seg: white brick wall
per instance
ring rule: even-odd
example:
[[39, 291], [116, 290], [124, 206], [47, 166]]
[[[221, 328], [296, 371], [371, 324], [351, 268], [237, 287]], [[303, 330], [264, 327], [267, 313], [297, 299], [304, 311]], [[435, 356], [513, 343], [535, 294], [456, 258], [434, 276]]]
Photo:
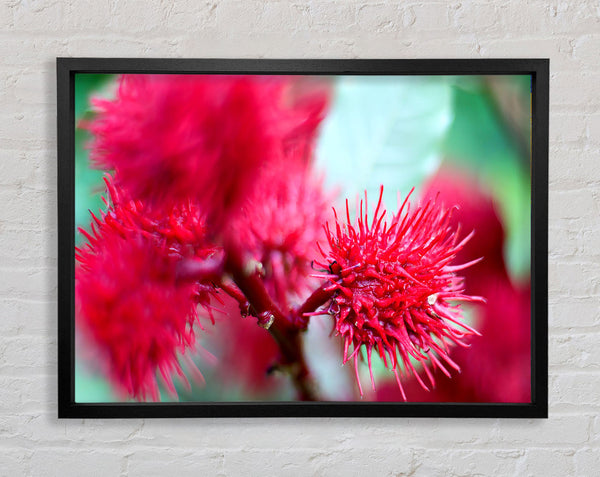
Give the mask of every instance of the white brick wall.
[[[600, 287], [600, 79], [600, 5], [598, 1], [492, 0], [469, 1], [299, 0], [189, 0], [174, 2], [5, 0], [0, 7], [0, 328], [0, 475], [106, 476], [111, 475], [462, 475], [597, 475], [600, 470]], [[400, 419], [285, 419], [58, 421], [56, 417], [56, 215], [55, 56], [237, 57], [406, 58], [425, 57], [551, 57], [549, 321], [550, 325], [550, 417], [547, 421]]]

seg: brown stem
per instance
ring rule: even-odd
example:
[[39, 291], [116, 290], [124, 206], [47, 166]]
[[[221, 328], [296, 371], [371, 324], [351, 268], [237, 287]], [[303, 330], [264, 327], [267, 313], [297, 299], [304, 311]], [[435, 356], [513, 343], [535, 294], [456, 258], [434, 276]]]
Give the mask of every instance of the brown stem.
[[229, 246], [226, 251], [226, 256], [225, 267], [231, 274], [235, 283], [244, 294], [257, 314], [271, 313], [277, 322], [287, 322], [284, 316], [268, 293], [260, 277], [257, 267], [253, 268], [251, 262], [245, 261], [237, 247], [233, 246]]
[[268, 329], [280, 348], [282, 356], [282, 368], [289, 372], [301, 400], [313, 401], [317, 399], [308, 368], [302, 350], [302, 342], [299, 329], [294, 326], [289, 318], [285, 316], [271, 298], [266, 289], [262, 280], [257, 266], [252, 266], [251, 262], [245, 261], [238, 247], [232, 243], [228, 243], [225, 248], [226, 253], [225, 268], [232, 276], [234, 281], [245, 296], [259, 319], [259, 324]]
[[303, 354], [303, 345], [299, 329], [293, 329], [283, 330], [277, 325], [277, 321], [275, 320], [269, 330], [279, 346], [283, 356], [282, 368], [289, 373], [299, 396], [299, 399], [305, 401], [317, 401], [316, 390]]
[[250, 304], [240, 289], [234, 283], [229, 280], [224, 279], [218, 283], [218, 287], [238, 302], [239, 307], [242, 317], [247, 317], [250, 313]]
[[297, 308], [295, 312], [296, 317], [300, 320], [308, 320], [304, 313], [311, 313], [317, 310], [321, 306], [325, 304], [333, 295], [336, 289], [328, 289], [332, 286], [330, 282], [324, 283], [318, 288], [306, 299], [304, 303]]

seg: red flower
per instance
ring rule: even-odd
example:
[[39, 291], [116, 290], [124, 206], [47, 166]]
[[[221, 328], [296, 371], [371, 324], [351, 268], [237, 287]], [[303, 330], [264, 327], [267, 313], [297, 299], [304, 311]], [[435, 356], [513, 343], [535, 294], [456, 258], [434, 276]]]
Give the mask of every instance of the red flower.
[[287, 82], [258, 76], [182, 75], [124, 75], [115, 101], [95, 100], [100, 115], [89, 127], [95, 138], [92, 144], [92, 155], [97, 165], [103, 168], [116, 171], [122, 183], [135, 197], [168, 210], [172, 204], [190, 200], [197, 202], [205, 211], [212, 228], [223, 224], [228, 216], [243, 200], [261, 166], [281, 157], [285, 150], [295, 147], [294, 137], [320, 113], [318, 107], [291, 109], [284, 106], [283, 95]]
[[[461, 374], [450, 380], [438, 373], [436, 377], [436, 389], [430, 393], [422, 392], [417, 382], [405, 383], [414, 401], [456, 402], [529, 402], [531, 398], [530, 388], [531, 354], [531, 306], [529, 277], [521, 284], [512, 281], [506, 268], [504, 257], [505, 234], [497, 203], [478, 180], [467, 171], [443, 167], [424, 187], [424, 197], [432, 197], [438, 194], [443, 202], [458, 204], [459, 208], [452, 218], [453, 223], [460, 223], [467, 229], [474, 229], [477, 233], [457, 255], [455, 264], [474, 256], [484, 256], [484, 260], [464, 271], [466, 293], [486, 296], [486, 305], [476, 305], [473, 310], [477, 328], [482, 334], [481, 338], [473, 340], [469, 348], [457, 349], [452, 358], [461, 368]], [[378, 388], [377, 397], [381, 400], [397, 400], [396, 390]]]
[[[504, 258], [506, 237], [502, 222], [499, 205], [481, 183], [467, 172], [459, 169], [442, 168], [424, 187], [424, 194], [432, 195], [433, 191], [438, 191], [442, 200], [460, 204], [455, 219], [465, 226], [477, 230], [475, 238], [467, 244], [456, 260], [466, 257], [467, 252], [471, 256], [485, 256], [484, 260], [464, 272], [465, 286], [468, 293], [485, 295], [487, 304], [475, 308], [478, 329], [482, 334], [482, 339], [474, 340], [470, 349], [458, 350], [456, 357], [463, 371], [448, 396], [447, 401], [465, 400], [465, 394], [470, 394], [466, 400], [489, 402], [530, 402], [531, 340], [531, 305], [529, 275], [522, 283], [514, 282], [509, 275]], [[440, 380], [440, 391], [451, 386]]]
[[150, 208], [141, 200], [134, 200], [124, 188], [107, 173], [104, 180], [110, 201], [102, 198], [108, 210], [103, 215], [104, 224], [92, 214], [96, 227], [117, 229], [123, 233], [127, 231], [140, 230], [153, 235], [158, 239], [164, 240], [171, 253], [177, 252], [182, 256], [189, 252], [190, 248], [194, 251], [192, 255], [205, 257], [215, 250], [207, 249], [206, 228], [200, 208], [193, 202], [189, 200], [173, 205], [168, 212]]
[[352, 225], [346, 200], [346, 224], [340, 225], [337, 216], [334, 232], [326, 225], [330, 251], [323, 255], [328, 259], [329, 277], [335, 293], [329, 308], [335, 319], [335, 331], [344, 338], [344, 363], [354, 358], [357, 381], [362, 395], [362, 389], [358, 375], [358, 360], [361, 347], [365, 349], [374, 389], [371, 359], [373, 348], [379, 354], [385, 365], [393, 370], [404, 399], [406, 399], [400, 379], [403, 367], [407, 374], [413, 373], [423, 387], [427, 389], [410, 360], [421, 362], [432, 386], [434, 381], [427, 362], [450, 376], [446, 366], [459, 370], [449, 355], [451, 344], [463, 345], [462, 337], [477, 332], [461, 322], [461, 309], [453, 301], [480, 301], [482, 298], [468, 296], [463, 293], [462, 279], [454, 272], [468, 267], [471, 263], [455, 266], [449, 265], [472, 234], [458, 242], [458, 230], [450, 225], [451, 209], [444, 209], [433, 200], [412, 211], [406, 200], [389, 224], [384, 220], [385, 216], [381, 203], [382, 187], [375, 213], [369, 224], [366, 194], [364, 217], [362, 200], [356, 225]]
[[175, 391], [170, 375], [175, 371], [182, 376], [182, 371], [178, 363], [178, 355], [194, 344], [193, 325], [197, 317], [193, 298], [195, 285], [178, 283], [176, 279], [176, 260], [141, 233], [129, 234], [125, 237], [112, 230], [79, 252], [78, 260], [82, 263], [76, 270], [76, 294], [79, 307], [79, 323], [108, 360], [108, 371], [113, 382], [118, 388], [135, 398], [145, 400], [149, 395], [154, 401], [159, 399], [156, 374], [159, 370], [170, 390]]
[[484, 257], [484, 259], [464, 272], [466, 288], [471, 292], [478, 294], [485, 293], [481, 286], [481, 279], [490, 274], [501, 273], [507, 278], [504, 257], [505, 231], [500, 219], [500, 213], [499, 206], [485, 189], [481, 181], [466, 170], [456, 169], [444, 166], [431, 178], [423, 186], [423, 201], [439, 196], [440, 201], [457, 205], [457, 209], [451, 220], [454, 227], [460, 225], [466, 230], [475, 230], [476, 234], [457, 255], [457, 263], [470, 257]]
[[[82, 329], [105, 357], [108, 363], [107, 371], [116, 387], [136, 399], [159, 398], [156, 375], [160, 372], [170, 392], [175, 393], [171, 375], [174, 371], [184, 378], [178, 356], [193, 346], [195, 341], [193, 326], [197, 319], [196, 305], [200, 303], [208, 308], [210, 297], [214, 290], [211, 285], [181, 279], [182, 264], [197, 258], [207, 258], [216, 251], [203, 247], [204, 226], [195, 208], [189, 205], [174, 208], [168, 216], [158, 219], [146, 210], [141, 202], [127, 199], [127, 194], [114, 185], [111, 179], [107, 177], [106, 182], [111, 199], [107, 212], [99, 218], [93, 215], [92, 233], [81, 230], [88, 240], [88, 244], [77, 249], [76, 288], [78, 329]], [[192, 372], [198, 373], [189, 359]]]
[[309, 166], [299, 161], [281, 161], [264, 172], [256, 182], [253, 192], [243, 209], [243, 213], [232, 223], [229, 232], [243, 242], [244, 249], [262, 266], [265, 286], [271, 295], [283, 309], [288, 309], [289, 301], [296, 299], [313, 285], [317, 284], [311, 276], [311, 261], [317, 252], [316, 243], [324, 237], [322, 225], [325, 222], [330, 198], [323, 191], [322, 181], [314, 176]]

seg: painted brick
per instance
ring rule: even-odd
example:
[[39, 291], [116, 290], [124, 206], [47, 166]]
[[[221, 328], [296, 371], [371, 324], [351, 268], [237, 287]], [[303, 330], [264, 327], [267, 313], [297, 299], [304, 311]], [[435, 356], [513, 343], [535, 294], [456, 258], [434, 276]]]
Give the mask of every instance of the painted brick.
[[124, 457], [118, 452], [108, 452], [91, 449], [87, 449], [81, 450], [75, 453], [69, 451], [68, 448], [48, 449], [40, 449], [36, 450], [31, 458], [31, 469], [33, 475], [42, 475], [50, 477], [62, 477], [66, 475], [84, 475], [92, 477], [103, 477], [109, 475], [120, 475], [124, 465]]
[[600, 388], [600, 373], [595, 372], [577, 373], [571, 372], [552, 375], [550, 377], [549, 390], [551, 400], [557, 403], [568, 404], [571, 408], [581, 405], [590, 407], [598, 407], [599, 404], [597, 399], [598, 391]]
[[31, 475], [30, 465], [31, 457], [34, 451], [22, 449], [12, 449], [0, 448], [0, 462], [2, 465], [0, 469], [0, 475], [3, 477], [9, 477], [23, 475]]
[[417, 449], [414, 458], [416, 469], [414, 474], [404, 474], [420, 476], [475, 475], [514, 476], [520, 462], [525, 454], [525, 450], [495, 450], [491, 452], [487, 450], [439, 450]]
[[14, 30], [36, 31], [50, 31], [59, 29], [65, 14], [65, 5], [63, 2], [46, 0], [31, 2], [27, 1], [19, 2], [15, 2], [12, 8], [13, 14]]
[[552, 328], [567, 328], [571, 330], [578, 327], [593, 327], [600, 324], [600, 304], [597, 297], [588, 297], [584, 296], [580, 298], [570, 297], [567, 299], [559, 299], [553, 298], [549, 305], [549, 326]]
[[596, 34], [590, 35], [578, 35], [573, 41], [573, 56], [580, 64], [584, 68], [594, 65], [597, 60], [597, 50], [600, 43], [600, 35]]
[[597, 181], [600, 176], [600, 161], [595, 160], [600, 153], [600, 149], [588, 146], [575, 146], [567, 147], [563, 145], [552, 147], [549, 160], [550, 172], [550, 182], [551, 186], [563, 186], [565, 183], [571, 187], [580, 189], [592, 181]]
[[357, 21], [360, 28], [372, 32], [378, 32], [396, 31], [402, 26], [403, 20], [403, 11], [398, 4], [366, 4], [359, 7], [357, 13]]
[[578, 297], [584, 297], [590, 295], [597, 295], [600, 291], [599, 287], [600, 283], [600, 277], [598, 274], [598, 266], [585, 262], [550, 262], [548, 268], [549, 291], [556, 292], [559, 294], [568, 294]]
[[[41, 475], [283, 475], [410, 475], [414, 476], [521, 475], [595, 475], [599, 467], [600, 425], [600, 357], [597, 344], [600, 336], [600, 79], [600, 14], [597, 1], [532, 0], [522, 1], [360, 0], [225, 0], [141, 1], [7, 0], [0, 7], [0, 221], [0, 476]], [[59, 56], [366, 58], [408, 58], [547, 57], [551, 58], [550, 135], [549, 305], [550, 415], [549, 420], [325, 419], [81, 420], [56, 420], [56, 181], [55, 58]]]
[[573, 332], [569, 332], [556, 336], [551, 336], [549, 346], [550, 344], [549, 362], [550, 366], [564, 367], [568, 366], [570, 370], [574, 368], [593, 371], [600, 369], [600, 347], [596, 346], [600, 339], [600, 335], [596, 333], [583, 333], [577, 334]]
[[568, 450], [530, 449], [526, 455], [522, 466], [519, 470], [519, 475], [535, 476], [540, 475], [574, 475], [575, 466], [574, 461], [574, 450]]
[[223, 473], [225, 457], [224, 452], [210, 451], [205, 451], [202, 449], [174, 450], [168, 459], [163, 455], [162, 448], [156, 449], [147, 449], [137, 450], [127, 457], [127, 463], [128, 475], [132, 477], [136, 476], [143, 477], [150, 475], [170, 475], [175, 467], [177, 470], [177, 475], [183, 477], [195, 477], [201, 475], [228, 475]]
[[589, 475], [591, 476], [598, 472], [600, 468], [600, 449], [587, 447], [576, 451], [574, 458], [576, 475]]
[[411, 28], [414, 28], [415, 31], [442, 31], [452, 27], [451, 14], [454, 14], [454, 8], [446, 2], [422, 2], [410, 6], [410, 10], [415, 17], [415, 21], [411, 24]]

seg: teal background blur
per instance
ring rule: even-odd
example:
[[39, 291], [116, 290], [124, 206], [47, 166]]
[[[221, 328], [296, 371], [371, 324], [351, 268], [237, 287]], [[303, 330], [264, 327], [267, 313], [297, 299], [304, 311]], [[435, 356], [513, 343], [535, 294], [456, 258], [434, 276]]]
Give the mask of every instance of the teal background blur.
[[[316, 168], [324, 173], [327, 185], [339, 191], [339, 196], [352, 198], [367, 190], [369, 197], [376, 197], [380, 183], [385, 185], [384, 200], [389, 210], [395, 208], [397, 190], [404, 197], [413, 186], [418, 196], [420, 186], [445, 163], [465, 169], [477, 176], [495, 198], [507, 236], [504, 256], [513, 281], [529, 281], [531, 196], [530, 183], [531, 100], [529, 76], [502, 76], [358, 77], [332, 77], [332, 103], [328, 114], [322, 125], [316, 152]], [[307, 356], [326, 399], [352, 399], [353, 394], [345, 390], [355, 385], [347, 374], [340, 372], [341, 355], [327, 337], [329, 327], [311, 323], [306, 339]], [[83, 128], [77, 126], [75, 136], [76, 159], [75, 172], [75, 218], [77, 227], [90, 228], [90, 211], [102, 210], [103, 172], [90, 167], [86, 145], [90, 138]], [[242, 385], [226, 383], [198, 357], [198, 364], [208, 383], [205, 387], [193, 386], [191, 392], [178, 387], [180, 400], [198, 401], [293, 400], [293, 392], [282, 380], [272, 391], [261, 393], [251, 392]], [[77, 125], [94, 117], [91, 97], [114, 97], [118, 77], [111, 75], [77, 74], [75, 84], [75, 112]], [[110, 385], [93, 367], [77, 345], [76, 357], [75, 398], [77, 402], [104, 402], [120, 400], [112, 391]], [[219, 350], [211, 349], [210, 339], [204, 339], [201, 344], [218, 357]], [[84, 239], [76, 231], [76, 244], [80, 245]], [[167, 393], [161, 392], [164, 401], [170, 400]]]

